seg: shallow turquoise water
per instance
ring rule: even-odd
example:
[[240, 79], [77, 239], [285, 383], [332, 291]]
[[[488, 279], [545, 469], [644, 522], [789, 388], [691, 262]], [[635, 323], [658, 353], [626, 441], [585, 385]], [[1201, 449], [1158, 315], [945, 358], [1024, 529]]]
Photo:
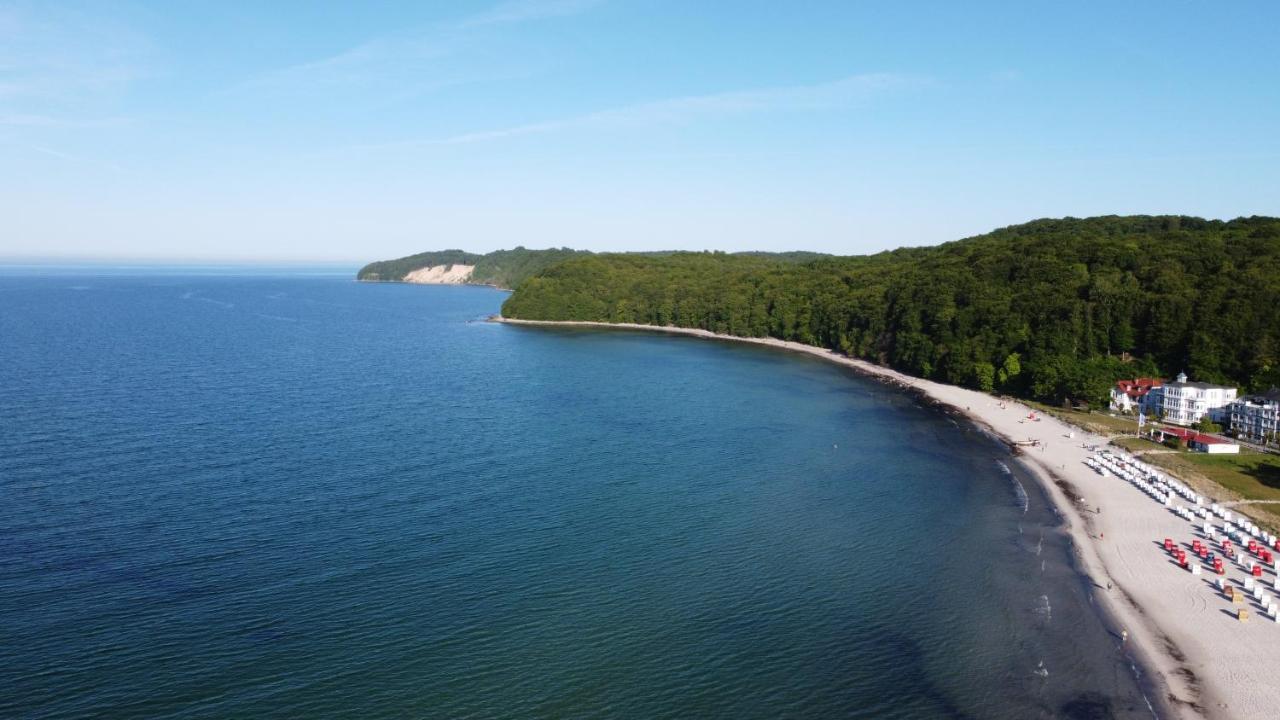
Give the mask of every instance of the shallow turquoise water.
[[486, 288], [354, 284], [345, 277], [154, 272], [47, 274], [31, 271], [0, 276], [0, 618], [0, 717], [230, 717], [1151, 717], [1132, 670], [1092, 607], [1052, 510], [997, 444], [903, 394], [817, 361], [764, 349], [639, 333], [529, 329], [474, 321], [498, 308], [505, 294]]

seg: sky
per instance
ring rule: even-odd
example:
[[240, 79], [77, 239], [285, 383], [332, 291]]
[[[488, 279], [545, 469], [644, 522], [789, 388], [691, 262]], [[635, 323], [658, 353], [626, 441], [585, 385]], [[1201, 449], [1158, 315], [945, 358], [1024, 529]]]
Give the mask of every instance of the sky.
[[505, 2], [0, 2], [0, 258], [297, 261], [368, 261], [428, 250], [564, 246], [602, 251], [674, 249], [809, 250], [851, 255], [948, 241], [1043, 217], [1174, 213], [1216, 218], [1280, 214], [1280, 7], [1274, 0], [1113, 2], [865, 1], [512, 0]]

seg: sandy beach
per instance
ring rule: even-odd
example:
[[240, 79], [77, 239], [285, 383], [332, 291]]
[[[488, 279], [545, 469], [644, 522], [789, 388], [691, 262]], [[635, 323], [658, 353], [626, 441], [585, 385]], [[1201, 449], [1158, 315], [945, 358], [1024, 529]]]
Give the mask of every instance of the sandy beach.
[[[1280, 667], [1280, 626], [1249, 602], [1250, 622], [1240, 622], [1231, 603], [1215, 586], [1217, 574], [1193, 575], [1170, 559], [1161, 544], [1166, 537], [1187, 548], [1194, 539], [1204, 539], [1198, 529], [1121, 478], [1101, 476], [1083, 463], [1095, 453], [1088, 446], [1106, 447], [1108, 440], [1038, 413], [1033, 421], [1029, 407], [972, 390], [924, 380], [820, 348], [768, 338], [741, 338], [695, 329], [628, 324], [535, 321], [495, 318], [502, 322], [525, 325], [590, 326], [664, 332], [763, 345], [819, 357], [919, 393], [954, 410], [1009, 441], [1038, 441], [1038, 447], [1027, 447], [1020, 457], [1036, 474], [1062, 512], [1076, 547], [1079, 564], [1095, 585], [1094, 595], [1117, 633], [1128, 632], [1123, 649], [1156, 677], [1150, 679], [1178, 718], [1280, 718], [1280, 684], [1274, 681], [1272, 668]], [[1225, 579], [1240, 588], [1247, 572], [1231, 561]], [[1272, 598], [1275, 570], [1267, 567], [1262, 579]]]

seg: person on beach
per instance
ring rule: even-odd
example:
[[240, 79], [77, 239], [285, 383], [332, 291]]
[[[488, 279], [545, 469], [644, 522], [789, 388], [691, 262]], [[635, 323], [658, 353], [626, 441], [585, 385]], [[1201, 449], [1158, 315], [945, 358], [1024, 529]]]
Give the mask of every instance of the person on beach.
[[1122, 643], [1127, 643], [1128, 634], [1127, 629], [1122, 629], [1121, 638], [1122, 636]]

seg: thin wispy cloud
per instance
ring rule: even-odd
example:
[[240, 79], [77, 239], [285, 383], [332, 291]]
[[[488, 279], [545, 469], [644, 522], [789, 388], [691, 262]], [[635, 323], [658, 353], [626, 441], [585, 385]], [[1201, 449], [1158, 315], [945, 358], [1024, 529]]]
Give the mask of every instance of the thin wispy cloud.
[[360, 85], [376, 82], [389, 84], [411, 82], [430, 82], [432, 62], [451, 54], [452, 49], [432, 32], [417, 32], [376, 38], [324, 58], [266, 72], [251, 78], [229, 90], [233, 92], [258, 89], [329, 90], [342, 85]]
[[691, 121], [701, 117], [766, 112], [817, 110], [845, 106], [865, 101], [887, 90], [928, 82], [923, 78], [891, 73], [872, 73], [851, 76], [825, 83], [773, 87], [667, 98], [540, 122], [457, 134], [443, 138], [361, 146], [363, 150], [418, 146], [468, 144], [592, 128], [632, 129]]
[[548, 18], [569, 16], [579, 14], [600, 5], [604, 0], [513, 0], [498, 5], [487, 11], [459, 21], [457, 27], [471, 27], [524, 22]]
[[29, 144], [27, 146], [29, 149], [38, 153], [68, 161], [79, 161], [76, 156], [41, 145]]
[[[543, 19], [573, 16], [587, 11], [601, 4], [603, 0], [517, 0], [499, 4], [485, 11], [457, 20], [375, 37], [326, 57], [270, 71], [249, 79], [233, 88], [231, 92], [266, 88], [298, 91], [327, 90], [342, 86], [357, 86], [383, 93], [412, 94], [411, 87], [421, 91], [466, 82], [446, 61], [483, 42], [474, 33], [488, 26], [511, 25]], [[509, 70], [499, 74], [505, 78], [512, 74]]]
[[9, 133], [0, 133], [0, 146], [15, 148], [46, 157], [54, 158], [67, 167], [73, 167], [81, 171], [98, 172], [105, 170], [121, 175], [127, 173], [120, 165], [93, 153], [87, 155], [69, 152], [40, 142], [31, 142]]
[[0, 113], [0, 126], [13, 127], [46, 128], [101, 128], [125, 125], [130, 121], [126, 118], [88, 118], [84, 119], [61, 117], [38, 114], [6, 113]]
[[152, 48], [145, 38], [110, 18], [97, 17], [56, 7], [0, 7], [0, 102], [4, 103], [0, 124], [27, 127], [74, 127], [97, 126], [114, 122], [100, 119], [101, 115], [139, 80], [151, 74], [147, 59]]
[[67, 121], [42, 115], [11, 113], [0, 114], [0, 126], [17, 127], [62, 127]]

